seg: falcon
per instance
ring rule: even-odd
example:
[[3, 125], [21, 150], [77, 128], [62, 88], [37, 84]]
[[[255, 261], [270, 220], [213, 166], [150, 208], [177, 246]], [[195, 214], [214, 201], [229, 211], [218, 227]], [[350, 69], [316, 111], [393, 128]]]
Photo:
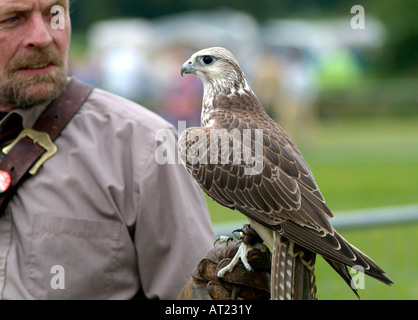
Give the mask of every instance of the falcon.
[[[333, 215], [318, 187], [311, 170], [297, 147], [284, 130], [266, 113], [258, 99], [250, 87], [236, 59], [229, 50], [219, 47], [213, 47], [196, 52], [182, 65], [181, 74], [194, 74], [202, 81], [204, 88], [201, 119], [201, 127], [187, 128], [179, 137], [179, 155], [186, 169], [208, 196], [221, 205], [240, 212], [247, 217], [252, 227], [272, 250], [271, 289], [271, 300], [317, 299], [316, 285], [314, 267], [316, 255], [320, 254], [346, 282], [358, 297], [358, 292], [347, 266], [360, 271], [388, 285], [393, 283], [373, 260], [348, 242], [334, 229], [329, 220]], [[245, 258], [254, 246], [243, 242], [231, 264], [219, 271], [218, 277], [222, 278], [228, 272], [241, 260], [248, 270], [252, 269]]]

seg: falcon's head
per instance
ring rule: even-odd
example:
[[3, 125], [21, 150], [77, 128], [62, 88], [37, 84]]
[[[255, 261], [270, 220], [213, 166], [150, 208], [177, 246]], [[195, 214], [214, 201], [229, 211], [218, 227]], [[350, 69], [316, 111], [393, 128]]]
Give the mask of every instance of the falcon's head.
[[227, 91], [233, 89], [238, 90], [247, 86], [245, 77], [237, 61], [231, 52], [224, 48], [218, 47], [212, 47], [194, 53], [190, 59], [184, 63], [181, 69], [181, 75], [185, 74], [195, 74], [203, 83], [206, 91], [211, 91], [215, 88], [220, 91]]

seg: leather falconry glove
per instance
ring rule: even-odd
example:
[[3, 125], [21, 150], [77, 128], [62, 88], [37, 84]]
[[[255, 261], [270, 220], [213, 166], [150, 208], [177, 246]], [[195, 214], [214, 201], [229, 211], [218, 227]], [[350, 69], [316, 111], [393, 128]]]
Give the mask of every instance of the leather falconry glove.
[[[238, 299], [251, 300], [268, 300], [270, 297], [270, 281], [271, 259], [271, 252], [254, 230], [249, 225], [245, 225], [244, 228], [239, 230], [242, 238], [241, 240], [237, 240], [230, 238], [222, 237], [215, 242], [214, 247], [199, 263], [193, 271], [190, 279], [178, 296], [178, 300], [234, 300]], [[229, 264], [236, 254], [242, 242], [253, 245], [247, 256], [248, 263], [247, 267], [240, 261], [231, 271], [226, 273], [221, 280], [218, 276], [218, 272], [223, 268]]]

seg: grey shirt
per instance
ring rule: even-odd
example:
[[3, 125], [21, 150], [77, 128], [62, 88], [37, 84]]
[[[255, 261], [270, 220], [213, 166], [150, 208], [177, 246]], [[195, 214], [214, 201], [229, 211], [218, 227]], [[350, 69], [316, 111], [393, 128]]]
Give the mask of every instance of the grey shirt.
[[[131, 299], [141, 287], [147, 298], [174, 299], [190, 276], [192, 270], [211, 248], [214, 238], [205, 201], [201, 191], [189, 176], [181, 164], [159, 164], [154, 155], [163, 142], [156, 140], [157, 133], [165, 130], [177, 134], [172, 126], [150, 111], [134, 103], [96, 88], [55, 142], [59, 152], [45, 163], [36, 176], [29, 178], [20, 188], [9, 204], [0, 222], [0, 299]], [[46, 104], [25, 110], [19, 109], [14, 111], [22, 116], [24, 127], [32, 127], [37, 118], [45, 108]], [[0, 127], [7, 119], [8, 115], [0, 123]]]

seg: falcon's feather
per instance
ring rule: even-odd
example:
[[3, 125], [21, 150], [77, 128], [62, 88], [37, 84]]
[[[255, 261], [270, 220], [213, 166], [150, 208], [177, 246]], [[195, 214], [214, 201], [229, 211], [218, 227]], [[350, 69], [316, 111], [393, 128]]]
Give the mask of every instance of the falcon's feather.
[[[224, 206], [239, 211], [248, 217], [258, 233], [273, 249], [273, 260], [279, 263], [272, 272], [272, 281], [285, 281], [276, 287], [286, 289], [286, 283], [293, 285], [290, 291], [282, 290], [271, 296], [277, 298], [316, 298], [313, 268], [316, 254], [321, 254], [349, 285], [351, 278], [345, 266], [361, 266], [367, 274], [387, 284], [393, 283], [384, 274], [383, 270], [366, 255], [351, 245], [335, 231], [328, 219], [334, 216], [326, 203], [316, 183], [312, 173], [301, 153], [283, 129], [270, 118], [249, 86], [237, 61], [229, 51], [223, 48], [209, 48], [196, 53], [183, 65], [182, 73], [193, 73], [201, 79], [204, 85], [204, 93], [202, 111], [202, 127], [186, 129], [179, 138], [179, 152], [186, 168], [204, 191], [215, 201]], [[235, 151], [237, 139], [233, 132], [238, 132], [240, 137], [244, 136], [246, 131], [251, 133], [251, 145], [257, 151], [256, 145], [261, 143], [262, 154], [258, 155], [262, 165], [258, 174], [246, 174], [246, 169], [251, 169], [251, 164], [242, 160], [237, 162]], [[292, 282], [285, 278], [287, 270], [280, 268], [280, 263], [291, 264]], [[298, 284], [305, 288], [305, 292], [294, 292]], [[198, 156], [200, 161], [190, 161], [192, 155]], [[250, 155], [257, 159], [257, 155], [251, 148]], [[255, 137], [258, 128], [262, 136]], [[297, 249], [298, 253], [290, 252], [290, 248]]]

